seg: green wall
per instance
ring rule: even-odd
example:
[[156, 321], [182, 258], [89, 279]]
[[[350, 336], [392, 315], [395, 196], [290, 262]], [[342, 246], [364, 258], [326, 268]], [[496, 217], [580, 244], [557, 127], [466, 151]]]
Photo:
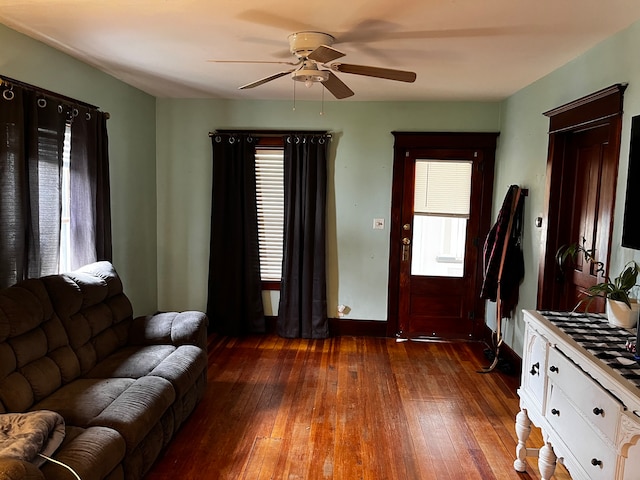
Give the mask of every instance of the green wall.
[[[207, 262], [210, 221], [211, 146], [207, 132], [223, 128], [290, 129], [324, 129], [334, 132], [329, 180], [328, 245], [329, 267], [329, 314], [334, 317], [336, 304], [343, 303], [352, 308], [347, 318], [362, 320], [385, 320], [387, 316], [387, 293], [390, 201], [393, 131], [500, 131], [494, 194], [494, 219], [508, 185], [516, 183], [528, 188], [524, 245], [527, 274], [520, 290], [519, 308], [535, 308], [540, 245], [542, 230], [534, 227], [534, 219], [543, 212], [548, 119], [541, 113], [615, 83], [629, 83], [626, 94], [611, 268], [614, 272], [630, 259], [640, 260], [637, 252], [620, 247], [622, 217], [628, 159], [631, 117], [640, 113], [640, 63], [636, 54], [640, 39], [640, 21], [500, 103], [446, 102], [402, 103], [345, 101], [325, 103], [323, 116], [319, 115], [320, 102], [299, 102], [293, 112], [291, 102], [241, 101], [202, 99], [156, 99], [63, 54], [0, 25], [0, 73], [100, 106], [111, 113], [109, 124], [114, 244], [114, 260], [138, 314], [158, 309], [204, 309], [206, 305]], [[505, 341], [518, 353], [522, 352], [523, 317], [518, 313], [505, 324]], [[372, 219], [382, 217], [388, 222], [384, 231], [372, 230]], [[487, 320], [495, 329], [495, 304], [488, 302]], [[267, 309], [272, 312], [277, 308], [277, 297], [268, 296]]]
[[144, 93], [58, 51], [18, 33], [0, 24], [0, 71], [3, 75], [47, 89], [97, 106], [111, 115], [108, 125], [110, 153], [110, 168], [114, 264], [122, 278], [136, 313], [151, 313], [157, 308], [157, 292], [156, 207], [155, 98]]
[[[387, 308], [390, 206], [393, 154], [393, 131], [497, 131], [499, 123], [499, 103], [403, 103], [346, 101], [325, 103], [324, 115], [319, 115], [320, 102], [298, 102], [293, 112], [291, 102], [209, 100], [157, 99], [158, 250], [159, 309], [205, 308], [208, 269], [211, 187], [211, 143], [207, 132], [217, 129], [238, 128], [273, 129], [326, 129], [333, 133], [328, 195], [328, 302], [329, 316], [335, 317], [337, 304], [348, 305], [351, 310], [345, 318], [360, 320], [387, 320]], [[266, 298], [267, 314], [277, 310], [277, 296]], [[385, 218], [385, 230], [372, 230], [373, 218]]]
[[[534, 218], [543, 214], [544, 206], [549, 119], [541, 113], [617, 83], [629, 83], [624, 95], [624, 110], [612, 249], [611, 272], [618, 272], [627, 261], [640, 258], [635, 251], [621, 247], [621, 225], [624, 209], [628, 163], [631, 117], [640, 114], [640, 61], [638, 55], [638, 46], [640, 42], [640, 21], [622, 32], [606, 40], [576, 59], [513, 95], [502, 103], [501, 133], [494, 187], [494, 211], [496, 215], [508, 186], [513, 183], [529, 188], [529, 196], [526, 200], [525, 211], [526, 215], [524, 245], [526, 264], [526, 278], [520, 290], [520, 302], [517, 315], [505, 324], [505, 340], [517, 353], [522, 354], [523, 328], [521, 309], [534, 309], [536, 305], [537, 286], [542, 230], [534, 226]], [[487, 322], [495, 328], [495, 304], [489, 303], [487, 311]]]

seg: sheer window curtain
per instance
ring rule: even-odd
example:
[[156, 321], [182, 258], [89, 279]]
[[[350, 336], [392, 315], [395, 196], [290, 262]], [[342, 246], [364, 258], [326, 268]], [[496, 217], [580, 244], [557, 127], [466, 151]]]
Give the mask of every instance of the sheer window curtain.
[[289, 338], [327, 338], [329, 334], [326, 293], [326, 210], [327, 164], [329, 135], [300, 134], [287, 136], [284, 145], [285, 209], [283, 267], [277, 327], [278, 335]]
[[[39, 89], [2, 80], [0, 87], [0, 250], [2, 254], [0, 261], [0, 288], [9, 286], [23, 279], [58, 273], [60, 245], [61, 210], [61, 177], [65, 130], [68, 122], [72, 122], [72, 130], [84, 120], [66, 100]], [[92, 240], [99, 246], [91, 260], [111, 260], [111, 245], [107, 140], [104, 132], [107, 114], [94, 110], [95, 118], [102, 126], [90, 136], [103, 154], [97, 160], [91, 147], [86, 149], [86, 154], [79, 155], [77, 151], [84, 143], [75, 142], [76, 167], [90, 161], [99, 162], [94, 169], [89, 171], [101, 176], [92, 180], [97, 186], [90, 192], [97, 212], [94, 218], [80, 217], [80, 222], [94, 222], [97, 217], [100, 224], [97, 228], [100, 238]], [[87, 193], [72, 186], [71, 197], [76, 198]], [[78, 219], [78, 211], [70, 213]]]
[[214, 134], [212, 138], [213, 159], [211, 227], [207, 314], [211, 321], [210, 328], [220, 334], [238, 336], [254, 333], [263, 333], [266, 329], [262, 299], [260, 270], [256, 199], [255, 158], [255, 138], [246, 134]]

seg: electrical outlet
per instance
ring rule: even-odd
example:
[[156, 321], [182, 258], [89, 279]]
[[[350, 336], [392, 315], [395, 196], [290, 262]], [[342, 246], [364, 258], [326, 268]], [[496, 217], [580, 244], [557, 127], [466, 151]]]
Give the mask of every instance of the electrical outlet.
[[382, 230], [384, 229], [384, 222], [385, 224], [384, 218], [374, 218], [373, 221], [373, 229], [377, 229]]

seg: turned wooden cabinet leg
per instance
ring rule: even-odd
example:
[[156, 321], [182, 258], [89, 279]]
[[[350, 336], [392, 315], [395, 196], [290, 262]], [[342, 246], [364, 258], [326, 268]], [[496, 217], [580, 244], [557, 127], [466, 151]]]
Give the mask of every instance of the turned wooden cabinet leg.
[[554, 452], [552, 447], [550, 443], [545, 443], [545, 445], [540, 449], [539, 454], [538, 465], [541, 476], [541, 480], [549, 480], [553, 475], [555, 471], [557, 458]]
[[531, 423], [525, 408], [523, 409], [516, 415], [515, 424], [515, 429], [518, 440], [518, 443], [516, 449], [516, 459], [514, 462], [514, 469], [519, 472], [526, 472], [526, 465], [525, 460], [527, 453], [526, 442], [531, 432]]

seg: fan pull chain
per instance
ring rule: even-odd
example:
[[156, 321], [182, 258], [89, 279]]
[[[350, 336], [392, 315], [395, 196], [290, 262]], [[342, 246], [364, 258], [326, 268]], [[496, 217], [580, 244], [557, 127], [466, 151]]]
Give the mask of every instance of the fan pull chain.
[[321, 83], [320, 85], [322, 93], [321, 100], [321, 107], [320, 116], [323, 116], [324, 114], [324, 97], [325, 89], [323, 85]]
[[293, 81], [293, 109], [291, 110], [295, 111], [296, 109], [296, 81]]

